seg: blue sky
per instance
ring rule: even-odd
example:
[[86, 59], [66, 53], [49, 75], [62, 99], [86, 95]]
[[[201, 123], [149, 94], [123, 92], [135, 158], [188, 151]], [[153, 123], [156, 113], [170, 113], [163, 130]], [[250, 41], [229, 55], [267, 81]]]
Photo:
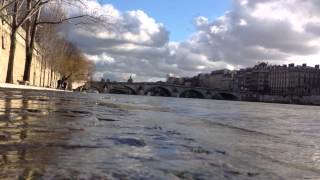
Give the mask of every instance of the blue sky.
[[100, 0], [101, 3], [106, 3], [111, 4], [117, 9], [124, 11], [135, 10], [139, 9], [144, 11], [150, 16], [156, 19], [156, 21], [163, 23], [167, 29], [170, 33], [170, 41], [182, 41], [186, 39], [194, 30], [193, 19], [198, 16], [203, 16], [208, 18], [212, 20], [219, 16], [223, 15], [226, 11], [231, 9], [232, 0], [163, 0], [159, 1], [149, 0]]

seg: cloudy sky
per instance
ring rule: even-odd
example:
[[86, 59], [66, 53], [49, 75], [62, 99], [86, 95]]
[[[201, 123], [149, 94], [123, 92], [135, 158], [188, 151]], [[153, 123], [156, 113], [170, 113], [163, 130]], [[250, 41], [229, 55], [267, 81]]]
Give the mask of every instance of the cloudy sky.
[[208, 72], [222, 68], [237, 69], [255, 64], [261, 61], [266, 61], [272, 64], [294, 63], [298, 64], [307, 63], [311, 65], [320, 64], [320, 0], [189, 0], [163, 0], [159, 1], [145, 0], [89, 0], [84, 11], [103, 17], [106, 23], [92, 25], [86, 28], [71, 27], [69, 31], [69, 39], [80, 47], [90, 60], [94, 61], [96, 65], [96, 72], [95, 77], [98, 79], [102, 77], [114, 80], [127, 80], [129, 76], [133, 75], [135, 81], [151, 81], [164, 80], [167, 74], [178, 76], [192, 76], [202, 72]]

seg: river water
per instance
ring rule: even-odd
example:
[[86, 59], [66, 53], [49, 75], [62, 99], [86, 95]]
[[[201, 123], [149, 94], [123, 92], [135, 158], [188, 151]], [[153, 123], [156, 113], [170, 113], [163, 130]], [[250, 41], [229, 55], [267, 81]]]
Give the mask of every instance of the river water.
[[66, 93], [31, 91], [0, 90], [0, 179], [36, 178], [52, 179], [231, 179], [320, 179], [320, 107], [242, 102], [188, 99], [100, 94]]

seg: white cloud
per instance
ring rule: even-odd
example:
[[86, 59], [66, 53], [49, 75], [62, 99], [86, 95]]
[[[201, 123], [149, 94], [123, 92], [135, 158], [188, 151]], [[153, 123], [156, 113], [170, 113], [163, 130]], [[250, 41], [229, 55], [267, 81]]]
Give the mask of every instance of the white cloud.
[[247, 25], [247, 21], [243, 19], [240, 19], [239, 25], [242, 26], [246, 26]]
[[107, 53], [103, 53], [99, 55], [86, 55], [88, 59], [89, 59], [95, 63], [101, 65], [110, 64], [115, 63], [115, 59], [112, 57], [106, 54]]
[[233, 9], [217, 19], [210, 21], [206, 17], [200, 16], [194, 19], [196, 31], [187, 39], [183, 42], [170, 42], [169, 33], [163, 24], [158, 22], [141, 10], [136, 10], [125, 12], [121, 12], [109, 4], [101, 5], [96, 0], [91, 0], [86, 11], [94, 11], [97, 15], [106, 16], [106, 20], [112, 24], [108, 26], [97, 25], [84, 29], [70, 29], [69, 38], [85, 51], [88, 57], [97, 64], [97, 77], [104, 77], [116, 80], [125, 80], [132, 74], [136, 80], [157, 80], [164, 79], [167, 74], [174, 74], [178, 76], [189, 76], [222, 68], [228, 68], [232, 69], [252, 65], [261, 60], [267, 60], [272, 63], [285, 63], [290, 62], [315, 64], [319, 63], [320, 54], [319, 50], [320, 40], [320, 4], [318, 0], [257, 0], [253, 1], [243, 0], [234, 0]]
[[[197, 52], [207, 56], [216, 61], [223, 61], [234, 66], [251, 65], [256, 62], [262, 60], [267, 60], [275, 63], [280, 62], [286, 62], [293, 61], [292, 57], [298, 57], [318, 56], [319, 46], [320, 42], [318, 37], [314, 35], [320, 32], [319, 24], [320, 20], [316, 12], [311, 11], [316, 4], [310, 5], [310, 1], [300, 0], [264, 0], [250, 1], [238, 0], [234, 2], [234, 9], [218, 19], [208, 23], [207, 27], [201, 26], [198, 32], [194, 33], [192, 37], [192, 49]], [[295, 62], [302, 63], [303, 59], [295, 59]], [[313, 60], [311, 64], [319, 63]], [[308, 30], [314, 33], [308, 32]]]
[[197, 17], [196, 17], [194, 21], [195, 21], [195, 25], [199, 28], [204, 27], [202, 26], [206, 26], [210, 23], [209, 22], [208, 18], [201, 16]]

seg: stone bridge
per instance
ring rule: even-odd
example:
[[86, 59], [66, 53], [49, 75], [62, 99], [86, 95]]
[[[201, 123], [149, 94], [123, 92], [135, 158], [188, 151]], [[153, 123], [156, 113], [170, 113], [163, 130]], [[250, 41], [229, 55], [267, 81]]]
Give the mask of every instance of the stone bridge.
[[113, 82], [88, 82], [87, 84], [80, 88], [83, 91], [96, 91], [100, 93], [122, 94], [137, 95], [144, 95], [157, 96], [172, 97], [191, 98], [214, 99], [238, 100], [240, 96], [236, 93], [227, 91], [221, 91], [213, 89], [209, 89], [198, 87], [192, 87], [163, 83], [135, 83]]

